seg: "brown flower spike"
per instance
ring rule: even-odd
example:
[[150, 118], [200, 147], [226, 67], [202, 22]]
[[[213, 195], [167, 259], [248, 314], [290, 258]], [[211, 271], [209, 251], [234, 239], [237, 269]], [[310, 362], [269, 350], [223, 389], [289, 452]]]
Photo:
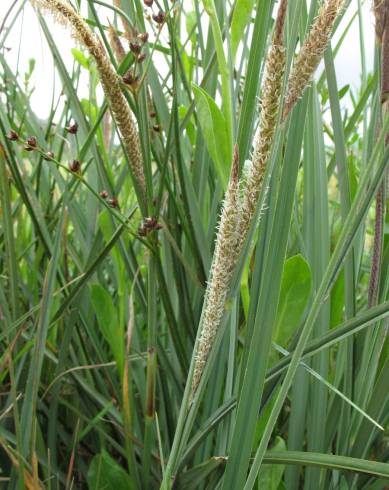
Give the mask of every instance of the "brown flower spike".
[[74, 9], [70, 4], [63, 0], [30, 0], [33, 4], [54, 14], [57, 20], [70, 26], [74, 37], [86, 47], [95, 60], [102, 85], [116, 123], [123, 140], [124, 146], [129, 158], [132, 174], [141, 199], [145, 201], [146, 193], [146, 189], [142, 155], [139, 135], [126, 99], [121, 89], [120, 80], [109, 59], [100, 41], [86, 23]]
[[287, 6], [287, 0], [282, 0], [279, 9], [275, 26], [273, 42], [268, 55], [265, 68], [265, 75], [262, 86], [261, 115], [259, 127], [255, 140], [251, 166], [247, 176], [243, 193], [242, 213], [242, 217], [240, 225], [240, 241], [239, 248], [242, 247], [252, 222], [255, 213], [263, 183], [267, 163], [271, 154], [279, 111], [283, 77], [285, 69], [285, 49], [283, 45], [283, 35]]
[[284, 106], [283, 119], [285, 119], [295, 104], [302, 95], [310, 82], [318, 66], [329, 41], [331, 36], [335, 21], [345, 4], [345, 0], [327, 0], [322, 3], [317, 16], [307, 36], [295, 61], [288, 81], [286, 101]]

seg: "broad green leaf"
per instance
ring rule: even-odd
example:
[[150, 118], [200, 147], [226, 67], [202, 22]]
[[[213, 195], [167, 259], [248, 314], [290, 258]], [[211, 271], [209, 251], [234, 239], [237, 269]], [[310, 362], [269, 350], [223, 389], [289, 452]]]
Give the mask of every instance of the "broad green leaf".
[[[187, 124], [185, 129], [191, 144], [195, 146], [196, 132], [193, 122], [193, 118], [192, 116]], [[188, 111], [189, 110], [183, 105], [179, 107], [179, 115], [181, 122], [185, 117]]]
[[72, 48], [71, 51], [72, 54], [75, 60], [83, 67], [88, 70], [89, 70], [90, 64], [88, 59], [80, 50], [76, 48]]
[[191, 43], [194, 44], [196, 43], [196, 33], [195, 29], [197, 21], [196, 12], [194, 11], [189, 11], [191, 12], [186, 12], [185, 17], [186, 28], [187, 34], [190, 38]]
[[276, 327], [273, 341], [282, 345], [286, 345], [298, 326], [308, 302], [310, 296], [312, 284], [311, 271], [309, 266], [305, 259], [299, 254], [286, 260], [283, 271], [281, 286], [280, 298], [277, 312]]
[[99, 284], [93, 284], [91, 287], [91, 299], [100, 329], [104, 337], [110, 346], [113, 355], [118, 365], [119, 372], [122, 372], [123, 360], [123, 335], [119, 324], [115, 307], [112, 299], [108, 292]]
[[87, 477], [89, 490], [109, 490], [113, 489], [118, 490], [127, 490], [133, 488], [129, 475], [125, 471], [119, 464], [104, 451], [102, 453], [97, 455], [93, 458], [88, 470], [88, 475]]
[[[269, 490], [277, 490], [281, 481], [284, 472], [285, 466], [276, 464], [270, 465], [265, 463], [261, 468], [258, 476], [257, 489], [260, 490], [264, 489]], [[286, 446], [285, 442], [281, 437], [277, 437], [274, 445], [272, 449], [276, 451], [281, 451], [286, 450]]]
[[254, 5], [254, 0], [237, 0], [235, 6], [231, 24], [231, 44], [232, 58], [235, 59], [238, 47], [243, 35], [245, 29], [250, 20], [251, 15]]
[[216, 166], [218, 172], [223, 181], [224, 189], [228, 181], [230, 165], [230, 159], [228, 149], [228, 141], [227, 128], [224, 116], [212, 98], [200, 87], [193, 84], [193, 88], [197, 110], [197, 114], [199, 121], [207, 147], [209, 153]]

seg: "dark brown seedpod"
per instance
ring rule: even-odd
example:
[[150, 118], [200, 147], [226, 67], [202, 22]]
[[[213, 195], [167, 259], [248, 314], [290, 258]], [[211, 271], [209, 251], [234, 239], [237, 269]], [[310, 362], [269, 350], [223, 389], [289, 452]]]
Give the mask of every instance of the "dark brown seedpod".
[[19, 137], [17, 133], [13, 130], [10, 130], [7, 134], [7, 138], [12, 141], [17, 141]]
[[163, 11], [159, 11], [158, 14], [154, 14], [152, 17], [154, 21], [158, 24], [163, 24], [165, 20], [166, 16], [166, 15]]
[[130, 48], [131, 52], [135, 54], [139, 54], [141, 51], [141, 45], [139, 43], [135, 42], [130, 42]]
[[145, 59], [146, 58], [146, 54], [144, 53], [142, 53], [138, 55], [137, 59], [138, 63], [142, 63]]
[[69, 126], [64, 129], [66, 129], [68, 133], [73, 134], [77, 134], [78, 130], [78, 123], [75, 121], [73, 121]]
[[144, 4], [149, 7], [151, 7], [153, 4], [153, 0], [144, 0]]
[[131, 71], [128, 71], [128, 72], [124, 74], [122, 78], [124, 83], [131, 85], [134, 81], [135, 80], [133, 75]]
[[130, 69], [128, 72], [124, 74], [122, 78], [124, 83], [130, 85], [131, 85], [136, 82], [136, 78], [131, 71]]
[[81, 168], [81, 164], [79, 160], [73, 160], [69, 165], [69, 169], [74, 173], [79, 173]]
[[149, 35], [147, 32], [142, 33], [138, 34], [137, 38], [138, 38], [141, 43], [144, 44], [148, 41]]
[[112, 208], [117, 208], [119, 207], [118, 202], [119, 201], [115, 198], [111, 198], [107, 200], [108, 205]]
[[160, 125], [156, 124], [154, 125], [153, 126], [153, 130], [156, 132], [160, 132], [161, 130]]
[[32, 151], [36, 149], [37, 147], [37, 141], [35, 137], [33, 136], [31, 136], [27, 138], [25, 147], [23, 148], [27, 151]]
[[48, 151], [43, 157], [44, 160], [49, 161], [53, 159], [54, 159], [55, 156], [53, 152], [52, 151]]
[[138, 232], [140, 236], [145, 236], [150, 232], [162, 229], [162, 225], [158, 223], [156, 218], [154, 217], [145, 217], [143, 221], [142, 225], [139, 227]]
[[107, 199], [108, 195], [108, 192], [106, 190], [102, 190], [99, 195], [101, 195], [99, 196], [103, 199]]
[[151, 118], [155, 118], [157, 114], [156, 113], [155, 111], [151, 111], [149, 114], [149, 115]]

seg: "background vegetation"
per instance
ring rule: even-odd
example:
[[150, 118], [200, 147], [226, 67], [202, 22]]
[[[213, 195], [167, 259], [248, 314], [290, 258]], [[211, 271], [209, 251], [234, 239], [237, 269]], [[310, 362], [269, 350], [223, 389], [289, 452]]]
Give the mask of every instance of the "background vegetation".
[[[82, 42], [68, 41], [74, 57], [73, 70], [66, 70], [54, 31], [47, 26], [47, 11], [35, 10], [63, 86], [61, 98], [52, 95], [49, 119], [42, 121], [30, 109], [31, 73], [15, 73], [7, 63], [4, 50], [10, 33], [26, 2], [13, 1], [0, 29], [0, 480], [6, 489], [107, 488], [256, 489], [385, 489], [389, 476], [388, 420], [389, 416], [388, 270], [389, 248], [386, 203], [387, 132], [385, 71], [389, 34], [385, 29], [386, 1], [376, 3], [377, 41], [373, 73], [366, 71], [363, 34], [360, 48], [362, 67], [360, 88], [338, 87], [334, 61], [350, 25], [345, 24], [338, 43], [329, 44], [315, 78], [286, 119], [282, 119], [282, 106], [287, 96], [289, 72], [319, 10], [319, 1], [293, 0], [288, 3], [282, 40], [287, 63], [280, 90], [281, 108], [275, 107], [272, 139], [258, 202], [259, 227], [252, 227], [231, 277], [225, 308], [197, 390], [190, 392], [204, 300], [223, 200], [230, 176], [233, 144], [243, 193], [259, 117], [266, 111], [261, 104], [266, 57], [270, 53], [279, 3], [273, 0], [199, 1], [84, 0], [72, 2], [92, 30], [96, 32], [115, 72], [120, 75], [120, 87], [138, 128], [146, 193], [142, 194], [130, 155], [135, 148], [117, 128], [116, 103], [101, 96], [101, 67]], [[361, 0], [346, 1], [334, 24], [336, 30], [345, 11], [352, 13], [352, 21], [361, 22]], [[79, 85], [88, 79], [89, 98], [79, 98]], [[341, 107], [343, 97], [348, 98], [347, 110]], [[107, 95], [114, 85], [105, 82]]]

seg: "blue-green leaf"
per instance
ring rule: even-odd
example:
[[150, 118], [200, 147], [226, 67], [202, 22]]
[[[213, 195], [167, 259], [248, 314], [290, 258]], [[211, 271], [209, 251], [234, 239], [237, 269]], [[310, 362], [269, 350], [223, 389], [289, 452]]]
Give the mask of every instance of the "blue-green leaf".
[[275, 333], [273, 339], [278, 344], [285, 346], [298, 326], [308, 302], [310, 296], [312, 284], [311, 271], [309, 266], [305, 259], [300, 255], [296, 255], [286, 260], [283, 271], [281, 287], [280, 298], [277, 312]]

